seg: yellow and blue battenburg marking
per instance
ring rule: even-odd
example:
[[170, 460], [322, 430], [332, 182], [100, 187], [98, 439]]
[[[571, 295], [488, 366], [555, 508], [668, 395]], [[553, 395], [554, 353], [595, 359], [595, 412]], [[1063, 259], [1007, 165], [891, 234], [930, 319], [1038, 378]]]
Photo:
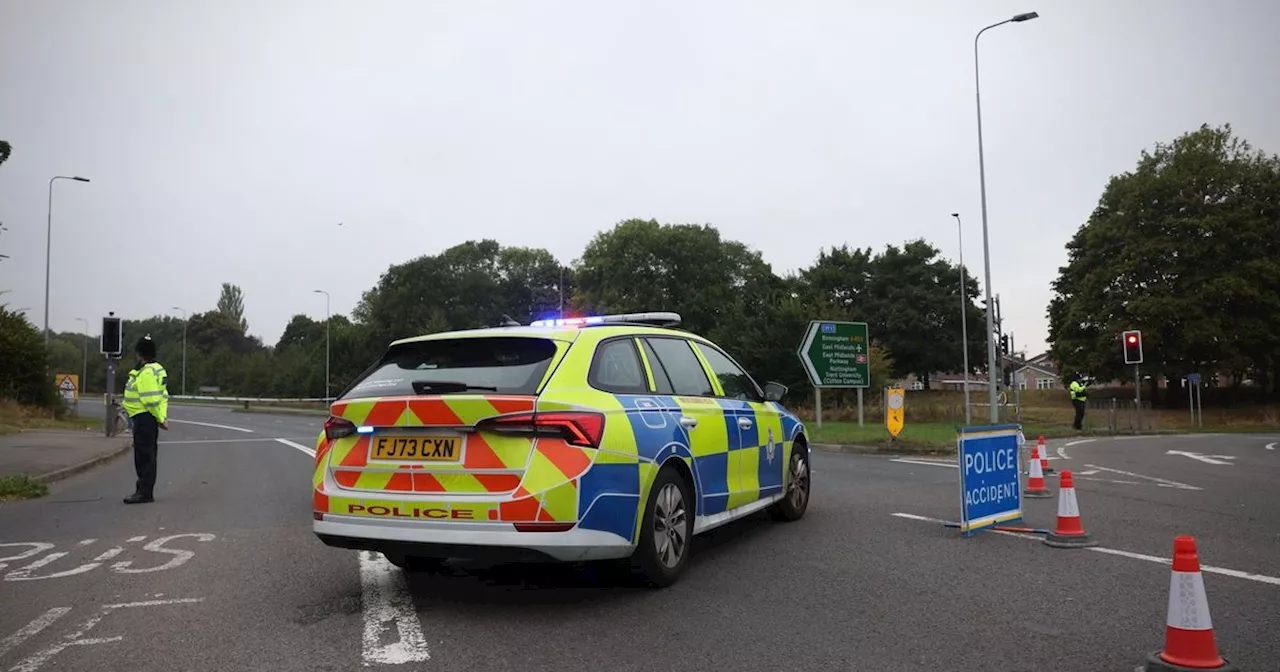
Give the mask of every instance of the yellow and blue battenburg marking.
[[[716, 514], [781, 492], [794, 439], [803, 428], [799, 420], [772, 401], [763, 406], [770, 412], [759, 414], [747, 401], [656, 395], [614, 395], [625, 416], [630, 437], [614, 436], [606, 439], [593, 466], [582, 477], [580, 492], [580, 527], [611, 532], [634, 542], [647, 491], [659, 465], [673, 457], [683, 460], [693, 475], [697, 516]], [[699, 422], [688, 429], [679, 420], [689, 416]]]

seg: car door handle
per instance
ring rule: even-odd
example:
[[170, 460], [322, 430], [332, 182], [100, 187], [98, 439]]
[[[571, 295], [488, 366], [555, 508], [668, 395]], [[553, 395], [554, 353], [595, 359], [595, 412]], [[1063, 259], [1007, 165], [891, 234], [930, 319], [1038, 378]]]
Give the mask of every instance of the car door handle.
[[696, 427], [697, 423], [697, 419], [692, 417], [683, 416], [679, 419], [679, 423], [683, 426], [687, 428], [691, 428]]
[[753, 426], [753, 422], [749, 418], [743, 417], [738, 417], [738, 424], [739, 428], [744, 430], [749, 429]]

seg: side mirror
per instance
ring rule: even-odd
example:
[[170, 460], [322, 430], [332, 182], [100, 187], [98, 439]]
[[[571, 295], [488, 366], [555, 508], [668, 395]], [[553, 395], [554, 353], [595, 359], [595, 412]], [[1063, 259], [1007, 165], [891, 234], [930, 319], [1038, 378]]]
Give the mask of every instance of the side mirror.
[[768, 382], [764, 389], [766, 400], [775, 402], [779, 402], [787, 394], [788, 390], [787, 386], [777, 382]]

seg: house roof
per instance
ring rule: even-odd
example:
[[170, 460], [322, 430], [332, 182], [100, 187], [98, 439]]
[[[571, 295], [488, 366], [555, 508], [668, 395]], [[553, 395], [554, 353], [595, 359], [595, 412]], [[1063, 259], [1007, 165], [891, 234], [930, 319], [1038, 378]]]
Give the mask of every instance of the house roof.
[[1028, 362], [1023, 366], [1016, 370], [1019, 371], [1023, 371], [1027, 369], [1033, 369], [1039, 372], [1047, 374], [1056, 377], [1059, 375], [1054, 368], [1051, 363], [1038, 363]]

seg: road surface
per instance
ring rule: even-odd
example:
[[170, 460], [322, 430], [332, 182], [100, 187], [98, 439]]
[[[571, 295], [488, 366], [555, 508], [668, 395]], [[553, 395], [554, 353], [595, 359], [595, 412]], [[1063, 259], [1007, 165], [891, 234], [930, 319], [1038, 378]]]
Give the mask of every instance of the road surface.
[[[662, 592], [632, 587], [609, 567], [461, 566], [444, 576], [406, 576], [375, 557], [325, 547], [312, 536], [309, 485], [318, 417], [233, 413], [229, 409], [174, 405], [171, 431], [162, 434], [156, 503], [125, 507], [134, 477], [129, 456], [61, 483], [44, 499], [0, 505], [0, 591], [0, 670], [422, 670], [426, 671], [821, 670], [1132, 669], [1162, 645], [1169, 586], [1169, 558], [1174, 535], [1193, 534], [1199, 543], [1217, 640], [1222, 653], [1248, 671], [1280, 668], [1280, 488], [1280, 451], [1266, 449], [1280, 435], [1112, 440], [1050, 445], [1055, 469], [1073, 469], [1085, 528], [1102, 543], [1102, 550], [1054, 550], [1034, 539], [988, 533], [965, 539], [929, 519], [956, 519], [959, 494], [956, 469], [944, 462], [824, 453], [815, 456], [813, 501], [804, 520], [790, 525], [755, 516], [698, 538], [697, 555], [683, 582]], [[1025, 501], [1028, 525], [1052, 527], [1056, 499]]]

